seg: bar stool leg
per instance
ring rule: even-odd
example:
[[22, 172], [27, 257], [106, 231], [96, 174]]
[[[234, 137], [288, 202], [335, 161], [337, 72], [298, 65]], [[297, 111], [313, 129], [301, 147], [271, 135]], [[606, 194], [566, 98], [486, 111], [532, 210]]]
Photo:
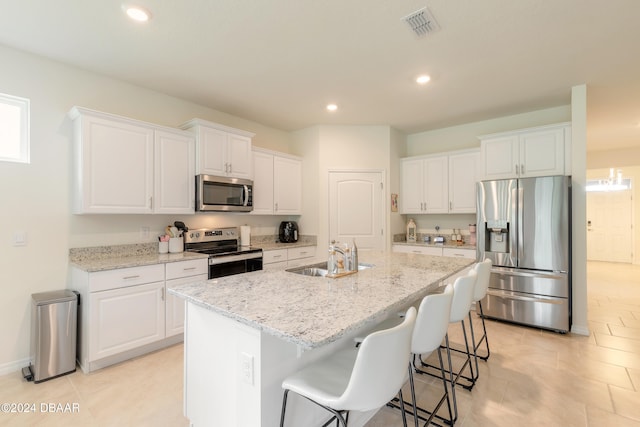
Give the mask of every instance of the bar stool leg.
[[480, 355], [477, 356], [486, 362], [490, 356], [490, 351], [486, 329], [485, 322], [484, 314], [483, 313], [483, 309], [481, 301], [477, 301], [480, 311], [480, 317], [482, 321], [483, 335], [477, 345], [474, 344], [476, 350], [479, 348], [483, 341], [485, 342], [486, 350], [486, 356]]

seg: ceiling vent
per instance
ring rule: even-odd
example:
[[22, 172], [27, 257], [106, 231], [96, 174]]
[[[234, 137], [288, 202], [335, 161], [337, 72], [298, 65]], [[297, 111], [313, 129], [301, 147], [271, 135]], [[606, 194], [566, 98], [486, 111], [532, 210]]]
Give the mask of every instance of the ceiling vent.
[[440, 29], [440, 27], [431, 13], [426, 7], [421, 9], [408, 15], [402, 19], [407, 23], [415, 34], [419, 36], [423, 36], [427, 34], [431, 33]]

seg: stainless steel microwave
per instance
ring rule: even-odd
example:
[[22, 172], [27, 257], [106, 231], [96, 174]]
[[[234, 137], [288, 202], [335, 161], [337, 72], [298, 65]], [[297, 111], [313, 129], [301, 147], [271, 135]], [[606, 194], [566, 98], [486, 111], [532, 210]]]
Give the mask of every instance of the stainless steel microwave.
[[224, 177], [200, 174], [202, 175], [196, 175], [196, 211], [215, 211], [238, 212], [249, 212], [253, 209], [252, 200], [253, 181], [245, 179]]

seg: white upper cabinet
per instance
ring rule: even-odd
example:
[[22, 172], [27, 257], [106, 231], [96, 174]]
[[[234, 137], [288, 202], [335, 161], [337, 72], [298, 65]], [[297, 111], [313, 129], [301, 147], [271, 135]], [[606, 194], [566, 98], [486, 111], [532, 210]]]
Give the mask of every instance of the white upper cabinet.
[[253, 149], [253, 178], [254, 182], [253, 189], [253, 209], [251, 213], [255, 215], [301, 215], [302, 199], [302, 162], [300, 158], [267, 150]]
[[224, 176], [248, 179], [252, 179], [252, 144], [251, 139], [255, 134], [199, 119], [193, 119], [180, 127], [195, 133], [197, 142], [196, 149], [196, 173], [218, 176]]
[[449, 155], [449, 180], [448, 184], [449, 190], [449, 213], [476, 213], [476, 183], [479, 177], [478, 173], [480, 154], [478, 150], [473, 150]]
[[402, 208], [401, 213], [446, 213], [448, 209], [448, 169], [447, 156], [438, 155], [415, 158], [406, 158], [401, 160], [401, 166], [402, 192], [400, 201]]
[[561, 124], [546, 126], [496, 134], [481, 136], [482, 175], [484, 180], [557, 175], [571, 175], [570, 153], [571, 141], [570, 123]]
[[477, 177], [476, 171], [479, 154], [477, 150], [465, 150], [467, 151], [444, 153], [437, 155], [406, 158], [401, 160], [401, 213], [405, 214], [414, 213], [422, 214], [445, 213], [475, 213], [475, 184]]
[[161, 213], [192, 213], [194, 209], [193, 199], [194, 191], [194, 139], [191, 134], [175, 129], [166, 128], [110, 114], [74, 107], [69, 114], [74, 121], [73, 156], [74, 172], [73, 181], [73, 213], [115, 213], [138, 214]]
[[155, 138], [154, 157], [155, 161], [154, 176], [154, 198], [153, 209], [154, 213], [165, 213], [169, 214], [182, 213], [193, 213], [195, 204], [195, 140], [193, 135], [180, 131], [155, 130]]

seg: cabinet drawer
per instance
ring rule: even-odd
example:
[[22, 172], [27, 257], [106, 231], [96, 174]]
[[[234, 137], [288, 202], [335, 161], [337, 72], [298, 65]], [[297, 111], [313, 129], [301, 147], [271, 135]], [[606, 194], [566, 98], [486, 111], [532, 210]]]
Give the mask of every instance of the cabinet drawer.
[[439, 247], [432, 247], [412, 245], [393, 245], [393, 251], [395, 252], [408, 253], [412, 253], [437, 256], [442, 256], [442, 252], [443, 248]]
[[207, 274], [208, 266], [208, 260], [206, 259], [201, 259], [177, 262], [169, 263], [166, 264], [166, 278], [167, 280], [203, 274]]
[[443, 252], [442, 255], [446, 257], [461, 257], [471, 259], [476, 259], [476, 251], [472, 249], [463, 249], [447, 248], [443, 248]]
[[287, 249], [280, 249], [274, 250], [263, 251], [263, 264], [267, 264], [284, 261], [287, 261]]
[[165, 281], [165, 273], [163, 263], [154, 265], [126, 268], [96, 272], [90, 274], [89, 292], [95, 292], [132, 286], [141, 284], [161, 281]]
[[287, 260], [291, 260], [303, 258], [315, 257], [316, 253], [316, 246], [308, 246], [306, 247], [299, 247], [291, 248], [287, 249]]

